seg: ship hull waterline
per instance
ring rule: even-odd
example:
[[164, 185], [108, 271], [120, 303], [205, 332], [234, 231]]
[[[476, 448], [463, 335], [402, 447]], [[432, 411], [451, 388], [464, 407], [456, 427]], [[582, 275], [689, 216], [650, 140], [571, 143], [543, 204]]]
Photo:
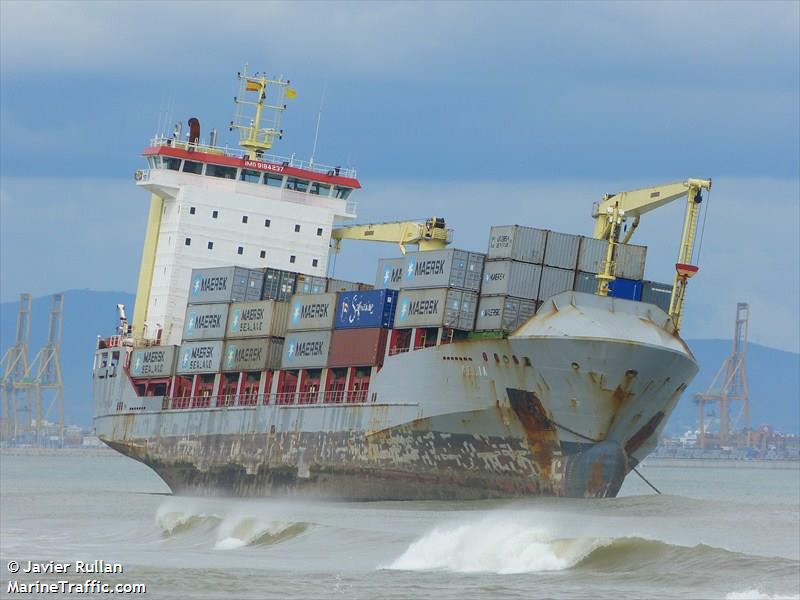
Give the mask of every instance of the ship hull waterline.
[[[143, 410], [121, 414], [98, 410], [96, 425], [99, 438], [116, 450], [151, 467], [177, 495], [302, 496], [356, 500], [450, 500], [536, 496], [615, 497], [627, 474], [653, 449], [671, 411], [698, 370], [689, 350], [629, 341], [570, 337], [469, 341], [415, 351], [390, 358], [373, 383], [378, 401], [360, 404], [270, 405], [173, 410]], [[530, 357], [532, 365], [514, 364], [516, 355]]]

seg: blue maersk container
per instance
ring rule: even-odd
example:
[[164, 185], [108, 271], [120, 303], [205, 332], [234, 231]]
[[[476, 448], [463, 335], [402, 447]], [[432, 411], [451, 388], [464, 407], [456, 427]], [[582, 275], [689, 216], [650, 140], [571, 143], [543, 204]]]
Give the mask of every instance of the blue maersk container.
[[621, 278], [617, 278], [609, 283], [609, 295], [613, 297], [621, 298], [630, 300], [641, 301], [642, 295], [642, 290], [643, 286], [641, 281]]
[[390, 289], [379, 289], [363, 291], [357, 290], [338, 293], [337, 304], [334, 329], [369, 328], [379, 327], [391, 328], [394, 321], [398, 292]]

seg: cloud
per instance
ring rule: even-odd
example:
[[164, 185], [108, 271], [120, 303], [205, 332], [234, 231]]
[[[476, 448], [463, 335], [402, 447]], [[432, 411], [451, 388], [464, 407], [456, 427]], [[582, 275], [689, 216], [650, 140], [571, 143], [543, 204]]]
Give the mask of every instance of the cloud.
[[338, 77], [404, 81], [435, 81], [445, 75], [477, 87], [511, 78], [534, 80], [545, 89], [550, 80], [579, 77], [594, 82], [625, 81], [630, 85], [661, 85], [677, 79], [700, 87], [723, 79], [733, 85], [778, 85], [775, 74], [789, 70], [790, 83], [796, 84], [798, 3], [774, 2], [555, 3], [479, 2], [464, 3], [334, 2], [271, 3], [235, 2], [195, 2], [190, 8], [186, 3], [6, 2], [2, 4], [2, 70], [27, 73], [56, 72], [63, 69], [108, 75], [114, 69], [145, 82], [166, 73], [177, 79], [187, 79], [225, 64], [229, 68], [247, 57], [255, 64], [267, 59], [273, 68], [279, 65]]

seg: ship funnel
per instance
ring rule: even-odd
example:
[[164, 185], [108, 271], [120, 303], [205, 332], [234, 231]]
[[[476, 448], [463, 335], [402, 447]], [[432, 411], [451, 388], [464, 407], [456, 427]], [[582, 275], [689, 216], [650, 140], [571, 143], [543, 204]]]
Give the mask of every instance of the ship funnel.
[[193, 117], [188, 120], [189, 130], [189, 143], [195, 145], [199, 144], [200, 140], [200, 123], [198, 119]]
[[209, 137], [209, 145], [213, 147], [216, 146], [217, 136], [217, 130], [213, 128], [210, 132]]

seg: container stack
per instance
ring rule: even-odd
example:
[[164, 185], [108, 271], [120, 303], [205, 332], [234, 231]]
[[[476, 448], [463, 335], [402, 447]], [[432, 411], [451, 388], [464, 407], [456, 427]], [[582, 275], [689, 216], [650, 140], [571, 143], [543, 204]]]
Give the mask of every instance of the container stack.
[[[488, 255], [480, 295], [480, 304], [475, 328], [479, 331], [499, 330], [510, 333], [534, 315], [541, 303], [548, 298], [568, 290], [594, 293], [597, 288], [596, 274], [601, 270], [606, 254], [607, 242], [587, 237], [515, 225], [511, 226], [496, 226], [491, 228]], [[618, 244], [616, 256], [616, 279], [610, 287], [611, 296], [641, 300], [646, 247], [623, 244]]]
[[326, 368], [328, 360], [336, 306], [336, 293], [325, 293], [323, 294], [296, 294], [292, 299], [290, 304], [287, 331], [282, 358], [282, 369], [311, 369]]
[[437, 328], [442, 327], [468, 331], [473, 329], [485, 258], [484, 254], [455, 249], [440, 250], [408, 253], [404, 258], [380, 260], [375, 287], [398, 290], [397, 311], [394, 324], [396, 328]]
[[223, 355], [222, 370], [226, 372], [257, 371], [280, 368], [284, 339], [286, 335], [289, 310], [289, 303], [272, 300], [230, 304], [226, 335], [226, 341]]
[[337, 296], [334, 330], [331, 339], [330, 355], [328, 363], [329, 368], [358, 367], [370, 367], [382, 364], [389, 330], [393, 327], [396, 312], [398, 292], [390, 289], [377, 289], [369, 291], [354, 291], [340, 292]]
[[643, 281], [642, 286], [641, 301], [647, 303], [654, 304], [660, 308], [668, 314], [670, 305], [673, 288], [672, 284], [661, 283], [650, 281]]

